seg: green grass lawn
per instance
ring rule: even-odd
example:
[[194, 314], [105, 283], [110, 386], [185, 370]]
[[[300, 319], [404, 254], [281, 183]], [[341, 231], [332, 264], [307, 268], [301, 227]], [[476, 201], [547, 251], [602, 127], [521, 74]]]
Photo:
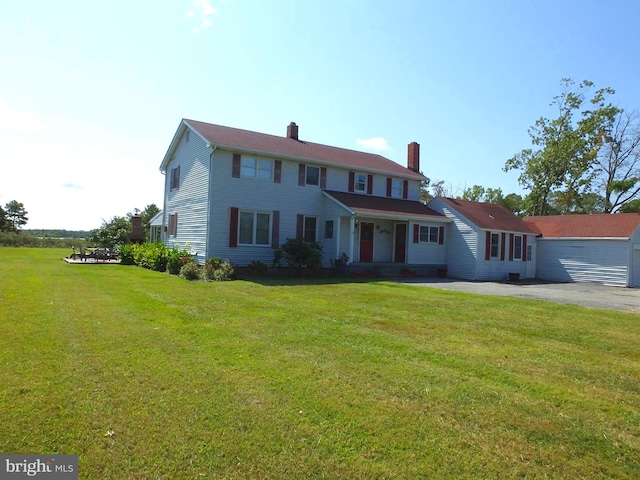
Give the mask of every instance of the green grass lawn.
[[0, 248], [0, 453], [79, 453], [80, 479], [284, 479], [321, 478], [352, 479], [482, 478], [640, 478], [640, 315], [501, 297], [482, 296], [383, 282], [283, 281], [196, 283], [135, 267], [112, 265], [69, 265], [60, 260], [67, 250]]

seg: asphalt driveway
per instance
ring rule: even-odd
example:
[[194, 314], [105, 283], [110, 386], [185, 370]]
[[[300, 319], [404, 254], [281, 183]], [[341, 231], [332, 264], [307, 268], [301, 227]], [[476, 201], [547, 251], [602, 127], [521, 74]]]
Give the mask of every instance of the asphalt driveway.
[[536, 299], [559, 303], [572, 304], [588, 307], [618, 310], [630, 313], [640, 313], [640, 289], [636, 288], [611, 287], [602, 285], [579, 283], [560, 283], [535, 281], [505, 282], [478, 282], [436, 278], [414, 278], [399, 280], [403, 283], [419, 285], [435, 288], [473, 293], [516, 297], [530, 299]]

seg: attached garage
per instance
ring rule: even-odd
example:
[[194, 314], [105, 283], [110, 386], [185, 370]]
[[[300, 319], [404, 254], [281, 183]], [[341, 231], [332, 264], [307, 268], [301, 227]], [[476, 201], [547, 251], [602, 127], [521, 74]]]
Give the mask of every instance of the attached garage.
[[640, 214], [607, 214], [528, 217], [523, 219], [539, 233], [537, 240], [536, 277], [543, 280], [569, 282], [582, 282], [618, 286], [640, 287]]

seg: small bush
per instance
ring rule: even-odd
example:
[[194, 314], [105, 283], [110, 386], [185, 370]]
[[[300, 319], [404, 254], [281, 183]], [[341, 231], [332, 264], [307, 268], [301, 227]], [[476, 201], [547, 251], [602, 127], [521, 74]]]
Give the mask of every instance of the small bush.
[[217, 257], [206, 259], [204, 273], [206, 281], [224, 281], [233, 280], [235, 272], [233, 267], [229, 260], [223, 260]]
[[309, 242], [292, 238], [288, 238], [281, 248], [274, 252], [274, 263], [277, 256], [284, 258], [290, 267], [295, 267], [300, 276], [304, 267], [311, 268], [317, 267], [321, 265], [322, 257], [322, 247], [320, 243], [316, 242]]
[[118, 252], [118, 256], [122, 265], [135, 265], [135, 252], [134, 254], [135, 249], [133, 245], [126, 244], [119, 247]]
[[165, 246], [160, 243], [144, 243], [137, 245], [132, 245], [134, 261], [136, 265], [156, 271], [162, 272], [166, 271], [168, 258], [168, 252]]
[[200, 268], [195, 262], [190, 262], [185, 264], [181, 267], [179, 275], [183, 278], [187, 280], [196, 280], [200, 278], [201, 274]]
[[183, 266], [189, 263], [192, 263], [193, 261], [192, 257], [184, 250], [178, 250], [174, 248], [174, 249], [168, 251], [168, 258], [167, 269], [169, 273], [175, 275], [179, 274]]

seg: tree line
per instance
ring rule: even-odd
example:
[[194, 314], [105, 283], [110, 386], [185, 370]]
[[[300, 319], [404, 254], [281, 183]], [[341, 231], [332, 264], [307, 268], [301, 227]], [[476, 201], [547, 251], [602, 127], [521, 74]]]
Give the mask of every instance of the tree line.
[[[501, 204], [518, 215], [542, 215], [586, 213], [640, 212], [640, 112], [626, 110], [613, 104], [610, 99], [616, 92], [610, 87], [596, 89], [593, 82], [585, 80], [577, 85], [570, 77], [561, 80], [561, 93], [553, 98], [550, 104], [553, 114], [548, 117], [542, 115], [528, 130], [531, 146], [520, 151], [506, 161], [502, 170], [519, 172], [518, 182], [526, 193], [522, 195], [511, 193], [505, 195], [501, 189], [475, 185], [465, 189], [459, 198]], [[433, 183], [427, 181], [422, 184], [421, 200], [427, 201], [435, 196], [451, 196], [444, 181]]]

